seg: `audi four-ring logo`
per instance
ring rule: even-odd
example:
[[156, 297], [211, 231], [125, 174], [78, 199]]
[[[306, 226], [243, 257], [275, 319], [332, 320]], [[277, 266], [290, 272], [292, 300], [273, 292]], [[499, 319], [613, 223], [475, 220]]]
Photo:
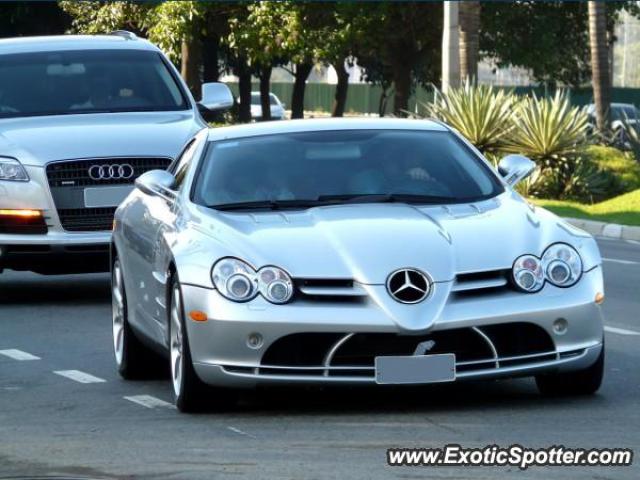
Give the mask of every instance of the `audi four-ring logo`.
[[89, 168], [88, 173], [90, 178], [97, 181], [104, 180], [131, 179], [134, 174], [134, 168], [129, 164], [116, 164], [110, 165], [104, 164], [106, 165], [94, 165]]

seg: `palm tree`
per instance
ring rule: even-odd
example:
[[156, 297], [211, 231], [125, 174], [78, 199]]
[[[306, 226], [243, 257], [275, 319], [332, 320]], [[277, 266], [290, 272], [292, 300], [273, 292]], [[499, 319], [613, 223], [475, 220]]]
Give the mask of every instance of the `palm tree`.
[[468, 81], [473, 84], [477, 83], [478, 70], [480, 13], [480, 1], [463, 1], [459, 3], [459, 26], [460, 74], [462, 82]]
[[597, 128], [601, 131], [606, 131], [609, 127], [609, 113], [611, 98], [611, 78], [609, 74], [609, 61], [607, 37], [606, 10], [606, 4], [602, 1], [588, 1], [591, 60], [592, 78]]

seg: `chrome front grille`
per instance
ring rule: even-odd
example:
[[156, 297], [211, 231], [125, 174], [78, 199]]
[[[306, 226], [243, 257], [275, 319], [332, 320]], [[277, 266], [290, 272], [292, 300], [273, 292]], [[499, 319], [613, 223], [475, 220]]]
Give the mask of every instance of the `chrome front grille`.
[[[47, 165], [46, 170], [47, 177], [52, 195], [63, 229], [70, 231], [103, 231], [111, 229], [115, 207], [88, 208], [84, 205], [84, 187], [96, 188], [109, 186], [133, 184], [136, 178], [145, 172], [156, 169], [166, 169], [171, 162], [171, 158], [144, 157], [117, 158], [99, 158], [54, 162]], [[96, 170], [99, 166], [107, 169], [111, 166], [120, 166], [127, 165], [125, 178], [121, 178], [117, 175], [106, 176], [110, 178], [97, 178]], [[93, 176], [89, 171], [94, 166]]]
[[[143, 157], [123, 158], [117, 157], [115, 158], [105, 158], [89, 159], [54, 162], [47, 165], [46, 171], [49, 184], [51, 188], [66, 187], [99, 186], [110, 185], [129, 184], [134, 182], [135, 178], [150, 170], [159, 169], [166, 169], [172, 160], [168, 158]], [[110, 178], [100, 179], [92, 178], [89, 173], [91, 167], [109, 166], [111, 165], [130, 165], [133, 172], [130, 177], [127, 172], [126, 178]]]

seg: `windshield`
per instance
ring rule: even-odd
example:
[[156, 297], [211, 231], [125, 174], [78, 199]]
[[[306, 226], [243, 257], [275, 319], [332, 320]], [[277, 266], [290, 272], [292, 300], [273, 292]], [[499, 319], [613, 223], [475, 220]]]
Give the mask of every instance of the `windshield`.
[[136, 50], [85, 50], [77, 51], [41, 52], [4, 55], [0, 56], [0, 118], [11, 117], [106, 112], [149, 111], [181, 110], [188, 108], [188, 103], [176, 80], [157, 52]]
[[628, 106], [616, 106], [612, 107], [612, 115], [614, 120], [637, 119], [638, 116], [636, 108], [630, 105]]
[[242, 207], [245, 203], [247, 208], [288, 206], [295, 208], [330, 203], [361, 201], [400, 201], [410, 203], [457, 203], [482, 200], [502, 192], [503, 188], [487, 166], [458, 139], [450, 132], [391, 130], [351, 130], [280, 134], [212, 142], [203, 161], [194, 190], [194, 202], [215, 208], [232, 205]]

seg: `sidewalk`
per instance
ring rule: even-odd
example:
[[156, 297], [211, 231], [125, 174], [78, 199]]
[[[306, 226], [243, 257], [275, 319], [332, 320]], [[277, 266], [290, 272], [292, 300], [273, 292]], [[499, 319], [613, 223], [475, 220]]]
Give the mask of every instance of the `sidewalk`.
[[595, 236], [601, 236], [626, 240], [640, 241], [640, 227], [615, 224], [581, 219], [569, 218], [565, 218], [568, 222], [577, 227], [582, 229]]

